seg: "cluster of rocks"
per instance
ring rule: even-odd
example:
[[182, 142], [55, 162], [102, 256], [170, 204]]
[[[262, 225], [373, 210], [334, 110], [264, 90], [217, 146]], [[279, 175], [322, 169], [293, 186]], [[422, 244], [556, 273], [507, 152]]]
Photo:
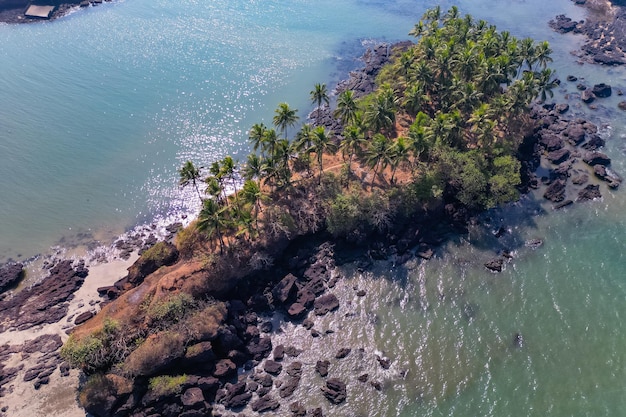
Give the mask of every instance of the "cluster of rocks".
[[[550, 26], [556, 31], [560, 33], [573, 33], [584, 34], [588, 39], [586, 43], [582, 46], [582, 54], [593, 62], [606, 65], [617, 65], [626, 64], [626, 7], [618, 4], [614, 4], [611, 12], [606, 11], [594, 14], [602, 18], [591, 18], [584, 21], [574, 21], [570, 18], [564, 15], [560, 15], [549, 22]], [[583, 5], [588, 3], [585, 0], [575, 0], [576, 3]]]
[[74, 294], [81, 286], [88, 273], [83, 261], [75, 263], [70, 260], [62, 260], [50, 268], [49, 275], [40, 282], [0, 301], [0, 331], [6, 331], [12, 328], [19, 330], [27, 329], [38, 325], [56, 323], [66, 316], [69, 306], [69, 301], [73, 298]]
[[[27, 382], [32, 381], [35, 389], [39, 389], [43, 385], [49, 383], [49, 377], [59, 368], [61, 376], [68, 376], [70, 367], [67, 363], [62, 360], [59, 354], [59, 350], [62, 345], [61, 337], [57, 334], [44, 334], [21, 345], [12, 345], [6, 344], [0, 347], [0, 397], [6, 393], [7, 388], [11, 383], [17, 377], [18, 373], [24, 371], [23, 381]], [[5, 365], [11, 361], [13, 355], [19, 355], [20, 361], [17, 366], [9, 367]], [[24, 364], [29, 358], [34, 365], [26, 368]]]
[[[621, 177], [610, 168], [610, 158], [598, 150], [606, 143], [598, 134], [598, 129], [596, 125], [583, 119], [565, 119], [561, 114], [565, 108], [553, 106], [545, 106], [534, 110], [533, 117], [539, 121], [536, 129], [537, 145], [551, 166], [547, 175], [543, 176], [539, 181], [547, 187], [544, 193], [544, 198], [555, 203], [555, 208], [560, 208], [572, 204], [573, 200], [569, 198], [572, 194], [577, 193], [577, 202], [601, 197], [598, 184], [588, 184], [590, 179], [588, 173], [590, 169], [596, 178], [606, 182], [610, 188], [617, 188], [622, 181]], [[588, 168], [579, 163], [582, 159]]]

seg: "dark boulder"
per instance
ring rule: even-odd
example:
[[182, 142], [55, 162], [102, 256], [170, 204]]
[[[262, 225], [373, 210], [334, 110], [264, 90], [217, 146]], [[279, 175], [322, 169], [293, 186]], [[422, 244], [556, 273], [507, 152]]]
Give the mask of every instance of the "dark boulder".
[[282, 398], [286, 398], [290, 397], [294, 393], [298, 386], [300, 381], [300, 377], [294, 377], [290, 376], [285, 380], [282, 383], [279, 388], [279, 396]]
[[605, 98], [611, 96], [612, 92], [611, 86], [604, 83], [593, 85], [592, 92], [597, 98]]
[[342, 359], [346, 357], [350, 354], [351, 350], [350, 348], [342, 348], [336, 353], [335, 358], [338, 359]]
[[234, 362], [229, 359], [220, 359], [215, 365], [215, 369], [212, 375], [217, 378], [225, 378], [236, 374], [236, 366]]
[[275, 302], [279, 302], [283, 304], [289, 300], [294, 298], [297, 292], [296, 282], [297, 278], [291, 274], [287, 274], [272, 290], [272, 294], [274, 298]]
[[257, 412], [262, 413], [275, 410], [279, 408], [280, 404], [276, 399], [268, 395], [266, 395], [251, 403], [251, 407], [253, 411]]
[[601, 165], [608, 166], [611, 162], [610, 158], [605, 154], [597, 151], [593, 151], [588, 153], [584, 155], [583, 160], [587, 164], [592, 166], [597, 165]]
[[296, 319], [301, 318], [307, 311], [303, 304], [298, 303], [294, 303], [289, 307], [288, 312], [288, 314], [291, 318]]
[[264, 371], [270, 374], [275, 376], [280, 374], [282, 371], [282, 365], [279, 363], [272, 360], [266, 360], [263, 367]]
[[80, 314], [75, 318], [74, 323], [75, 325], [79, 325], [84, 323], [90, 319], [94, 316], [94, 313], [92, 311], [88, 311], [81, 314]]
[[[574, 21], [570, 18], [562, 14], [555, 17], [555, 19], [549, 21], [549, 26], [555, 31], [562, 34], [567, 33], [574, 31], [578, 31], [578, 22]], [[575, 82], [575, 78], [573, 76], [574, 80]]]
[[331, 363], [327, 360], [318, 360], [315, 367], [315, 371], [322, 377], [327, 377], [330, 364]]
[[557, 179], [550, 184], [547, 188], [544, 194], [544, 198], [550, 201], [555, 202], [559, 202], [565, 200], [565, 190], [566, 186], [565, 181], [561, 180], [562, 179]]
[[573, 204], [573, 200], [568, 200], [570, 199], [557, 203], [553, 208], [554, 210], [558, 210]]
[[290, 404], [289, 409], [291, 413], [294, 417], [302, 417], [306, 416], [307, 412], [306, 409], [301, 403], [297, 402], [294, 402]]
[[326, 381], [326, 385], [321, 388], [323, 394], [331, 403], [336, 404], [340, 404], [346, 400], [347, 395], [346, 384], [342, 381], [336, 378], [331, 378]]
[[565, 103], [561, 103], [563, 104], [557, 104], [555, 107], [555, 111], [560, 114], [563, 114], [570, 110], [569, 109], [569, 104]]
[[575, 124], [567, 129], [565, 132], [568, 138], [568, 140], [574, 147], [585, 141], [585, 131], [583, 127], [579, 124]]
[[585, 103], [589, 104], [593, 102], [595, 100], [595, 96], [591, 90], [590, 89], [586, 89], [582, 92], [581, 96], [581, 100]]
[[201, 389], [197, 387], [191, 387], [184, 392], [181, 397], [181, 402], [185, 409], [198, 409], [204, 407], [205, 398], [203, 393]]
[[583, 148], [590, 151], [594, 151], [604, 146], [605, 144], [605, 140], [600, 137], [599, 135], [595, 134], [593, 134], [589, 140], [584, 144], [582, 145], [582, 149]]
[[559, 164], [569, 159], [570, 155], [570, 151], [565, 148], [564, 148], [550, 152], [547, 156], [547, 159], [554, 164]]
[[599, 185], [588, 184], [584, 189], [579, 192], [577, 201], [588, 201], [601, 198], [601, 195], [599, 189]]
[[625, 110], [626, 112], [626, 101], [620, 101], [618, 104], [618, 108], [622, 110]]
[[336, 310], [339, 306], [339, 302], [337, 298], [334, 294], [327, 294], [317, 298], [314, 303], [314, 310], [316, 315], [324, 315], [332, 311]]
[[10, 263], [3, 265], [0, 269], [0, 293], [5, 291], [18, 285], [23, 278], [24, 274], [23, 264], [19, 263]]
[[504, 261], [504, 259], [499, 257], [491, 260], [485, 263], [484, 266], [488, 269], [493, 272], [501, 272], [503, 267]]
[[549, 152], [561, 149], [564, 145], [563, 141], [560, 137], [553, 133], [548, 131], [544, 131], [540, 133], [539, 144], [545, 149]]
[[269, 355], [272, 350], [272, 345], [270, 337], [262, 337], [257, 340], [253, 340], [247, 347], [248, 353], [252, 356], [254, 360], [261, 360]]

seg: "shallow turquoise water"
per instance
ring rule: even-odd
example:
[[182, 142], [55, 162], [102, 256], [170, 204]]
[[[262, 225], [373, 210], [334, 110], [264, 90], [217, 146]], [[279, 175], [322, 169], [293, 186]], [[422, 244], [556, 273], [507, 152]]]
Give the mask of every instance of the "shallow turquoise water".
[[[316, 82], [334, 83], [356, 64], [353, 60], [371, 40], [402, 40], [432, 1], [215, 1], [209, 2], [128, 0], [86, 9], [58, 21], [18, 26], [0, 25], [0, 240], [0, 261], [45, 252], [64, 237], [71, 243], [79, 232], [89, 232], [104, 242], [135, 225], [152, 221], [154, 216], [194, 211], [194, 191], [178, 189], [176, 169], [188, 158], [203, 166], [229, 153], [242, 160], [248, 152], [245, 133], [254, 122], [270, 123], [276, 103], [286, 101], [304, 116], [312, 109], [307, 94]], [[604, 199], [556, 213], [529, 200], [492, 215], [492, 221], [442, 249], [431, 262], [399, 269], [390, 262], [379, 263], [374, 273], [362, 276], [347, 267], [336, 291], [343, 303], [339, 311], [320, 321], [319, 327], [340, 330], [314, 341], [297, 328], [278, 336], [290, 343], [312, 348], [302, 359], [315, 363], [321, 354], [332, 356], [340, 345], [362, 346], [365, 352], [333, 365], [333, 375], [351, 379], [365, 372], [384, 383], [381, 393], [366, 385], [350, 384], [347, 404], [332, 409], [319, 394], [320, 379], [311, 374], [295, 396], [311, 407], [321, 405], [333, 416], [622, 416], [626, 401], [626, 332], [622, 323], [626, 312], [626, 287], [623, 237], [626, 227], [624, 191], [609, 192], [603, 187]], [[560, 12], [581, 19], [585, 14], [568, 0], [483, 1], [456, 1], [462, 12], [486, 19], [517, 36], [549, 40], [555, 50], [553, 66], [563, 78], [571, 72], [590, 83], [607, 82], [626, 91], [625, 70], [579, 65], [569, 51], [576, 48], [581, 38], [552, 33], [545, 22]], [[608, 139], [607, 149], [618, 172], [626, 173], [626, 131], [614, 97], [602, 101], [592, 116]], [[487, 233], [502, 218], [512, 231], [502, 244], [516, 249], [516, 257], [502, 274], [492, 275], [481, 266], [498, 245]], [[391, 357], [393, 365], [387, 372], [380, 369], [373, 357], [377, 351]], [[536, 251], [525, 247], [524, 240], [541, 236], [546, 243]], [[512, 348], [512, 338], [517, 331], [525, 337], [523, 349]], [[355, 298], [354, 286], [367, 289], [367, 297]], [[560, 94], [574, 91], [576, 86], [564, 84]], [[572, 112], [586, 112], [572, 101]], [[439, 2], [445, 10], [452, 2]]]

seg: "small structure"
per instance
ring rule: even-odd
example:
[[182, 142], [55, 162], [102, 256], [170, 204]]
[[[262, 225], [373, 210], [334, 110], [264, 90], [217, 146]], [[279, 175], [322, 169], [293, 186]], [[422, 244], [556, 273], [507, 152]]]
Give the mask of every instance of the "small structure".
[[55, 5], [40, 5], [30, 4], [27, 8], [24, 14], [26, 17], [31, 18], [49, 19], [54, 11], [55, 11], [56, 7]]

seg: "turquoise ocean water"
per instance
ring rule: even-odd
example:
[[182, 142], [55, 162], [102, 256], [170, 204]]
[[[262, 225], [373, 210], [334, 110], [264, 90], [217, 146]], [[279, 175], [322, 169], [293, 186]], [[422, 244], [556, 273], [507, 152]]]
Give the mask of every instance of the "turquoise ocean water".
[[[316, 82], [334, 83], [358, 63], [354, 60], [370, 42], [402, 40], [427, 7], [459, 5], [461, 11], [487, 20], [517, 36], [549, 40], [555, 52], [553, 66], [561, 77], [574, 73], [589, 83], [606, 82], [626, 90], [626, 71], [579, 64], [569, 51], [578, 48], [581, 38], [552, 33], [546, 22], [560, 12], [582, 19], [585, 12], [570, 1], [435, 1], [301, 0], [166, 1], [126, 0], [86, 9], [56, 21], [18, 26], [0, 25], [0, 262], [49, 252], [50, 247], [96, 239], [106, 243], [124, 231], [163, 216], [194, 212], [193, 190], [179, 190], [176, 169], [188, 158], [203, 166], [227, 154], [243, 160], [249, 149], [245, 133], [254, 122], [270, 123], [274, 108], [282, 100], [299, 109], [302, 118], [312, 109], [307, 95]], [[321, 381], [311, 374], [294, 395], [309, 407], [322, 405], [331, 416], [621, 416], [626, 408], [626, 265], [623, 240], [626, 229], [626, 198], [622, 189], [612, 193], [602, 186], [603, 199], [554, 213], [535, 196], [490, 215], [476, 229], [448, 244], [428, 263], [396, 267], [392, 261], [378, 263], [373, 273], [359, 274], [347, 267], [336, 291], [343, 303], [338, 312], [325, 317], [318, 326], [338, 331], [314, 340], [297, 329], [277, 335], [288, 343], [312, 348], [301, 359], [314, 364], [322, 352], [331, 358], [342, 344], [364, 348], [331, 367], [331, 375], [353, 380], [365, 372], [384, 385], [380, 392], [365, 384], [350, 383], [346, 405], [330, 408], [318, 391]], [[601, 127], [616, 171], [626, 174], [626, 129], [614, 95], [589, 114]], [[515, 249], [515, 258], [498, 276], [486, 272], [482, 266], [503, 245]], [[503, 223], [510, 229], [503, 242], [496, 242], [488, 231]], [[382, 370], [374, 360], [376, 352], [393, 360], [390, 370]], [[545, 244], [534, 251], [523, 244], [529, 238], [544, 238]], [[523, 334], [522, 349], [511, 347], [514, 333]], [[354, 287], [367, 289], [365, 298], [354, 297]], [[575, 85], [564, 82], [560, 93], [574, 92]], [[572, 112], [588, 112], [572, 102]]]

